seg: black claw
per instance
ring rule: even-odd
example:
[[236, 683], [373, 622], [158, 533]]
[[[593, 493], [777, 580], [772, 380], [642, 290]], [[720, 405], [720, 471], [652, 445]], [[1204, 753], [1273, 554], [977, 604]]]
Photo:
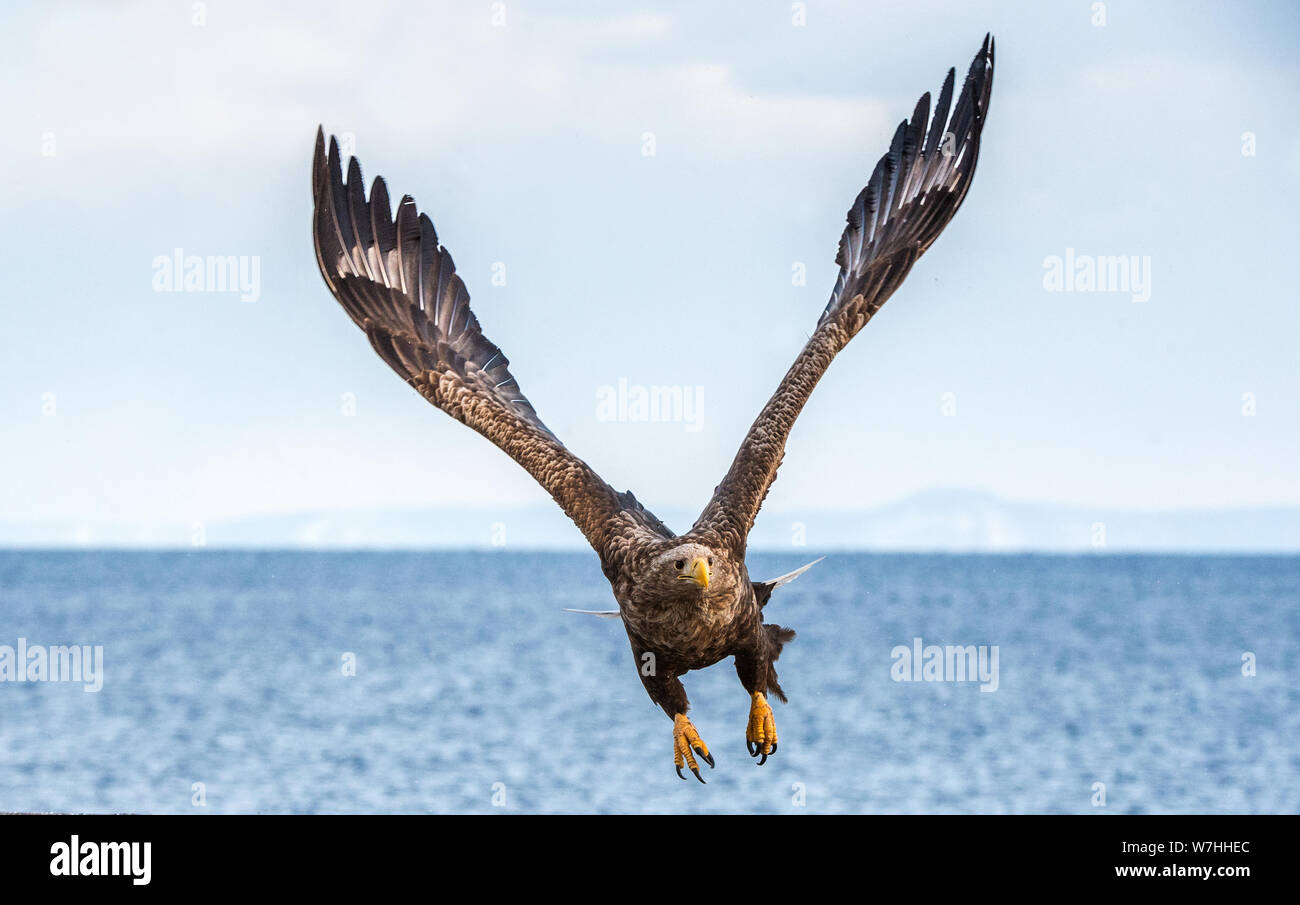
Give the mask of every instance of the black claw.
[[761, 760], [758, 761], [757, 765], [761, 766], [765, 763], [769, 756], [769, 752], [763, 752]]
[[684, 782], [686, 778], [683, 773], [681, 765], [676, 765], [676, 772], [677, 774]]
[[700, 747], [696, 746], [692, 746], [695, 754], [703, 759], [707, 763], [710, 768], [714, 768], [715, 764], [714, 760], [710, 753], [706, 752]]
[[756, 757], [757, 755], [756, 744], [748, 740], [747, 740], [746, 744], [748, 752], [751, 757]]
[[770, 753], [773, 755], [777, 752], [778, 744], [775, 740], [772, 744]]
[[689, 768], [701, 784], [707, 784], [705, 780], [701, 776], [697, 766], [693, 766]]

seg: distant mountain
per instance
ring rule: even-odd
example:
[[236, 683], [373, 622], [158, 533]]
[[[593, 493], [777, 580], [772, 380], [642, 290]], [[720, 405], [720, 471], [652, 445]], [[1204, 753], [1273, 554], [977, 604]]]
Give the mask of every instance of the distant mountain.
[[[975, 490], [934, 490], [868, 510], [763, 511], [751, 537], [752, 550], [837, 549], [940, 551], [1055, 551], [1300, 552], [1300, 507], [1208, 510], [1147, 511], [1012, 501]], [[310, 512], [256, 517], [205, 525], [39, 524], [0, 520], [0, 547], [155, 547], [396, 548], [487, 548], [561, 550], [586, 548], [584, 540], [555, 506]], [[697, 513], [670, 509], [656, 511], [674, 530], [685, 531]]]
[[[936, 490], [910, 496], [898, 502], [858, 512], [810, 511], [803, 520], [808, 547], [896, 550], [989, 551], [1217, 551], [1300, 552], [1300, 507], [1244, 509], [1146, 511], [1107, 507], [1090, 507], [1011, 501], [978, 491]], [[757, 524], [750, 543], [757, 548], [789, 548], [798, 530], [798, 513], [776, 513]]]

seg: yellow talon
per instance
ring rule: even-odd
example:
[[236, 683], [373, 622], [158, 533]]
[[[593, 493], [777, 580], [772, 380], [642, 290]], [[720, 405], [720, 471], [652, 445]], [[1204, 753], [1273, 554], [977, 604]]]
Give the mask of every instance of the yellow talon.
[[772, 709], [761, 692], [755, 692], [752, 696], [751, 709], [746, 733], [747, 747], [752, 758], [761, 755], [758, 765], [765, 763], [769, 755], [777, 752], [778, 740]]
[[714, 765], [714, 759], [692, 723], [684, 714], [678, 713], [674, 718], [673, 738], [674, 742], [674, 761], [677, 773], [681, 778], [685, 779], [682, 769], [685, 764], [701, 783], [705, 783], [699, 771], [697, 762], [694, 755], [698, 754], [712, 769]]

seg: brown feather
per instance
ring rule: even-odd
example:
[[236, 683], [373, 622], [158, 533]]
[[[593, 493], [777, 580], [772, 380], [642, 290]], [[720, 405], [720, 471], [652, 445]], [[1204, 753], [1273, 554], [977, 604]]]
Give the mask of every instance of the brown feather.
[[502, 351], [484, 336], [469, 306], [469, 295], [447, 249], [439, 244], [431, 219], [417, 212], [413, 200], [403, 197], [394, 223], [385, 181], [377, 178], [367, 201], [358, 160], [349, 161], [345, 183], [337, 142], [331, 138], [327, 153], [323, 131], [318, 132], [313, 170], [314, 234], [318, 263], [324, 280], [351, 319], [362, 329], [381, 358], [430, 402], [491, 440], [531, 474], [574, 521], [605, 562], [616, 562], [630, 540], [656, 541], [672, 535], [630, 495], [619, 495], [547, 428], [518, 386]]
[[837, 257], [841, 272], [817, 328], [746, 435], [732, 465], [691, 532], [719, 538], [733, 554], [743, 555], [749, 531], [775, 477], [793, 424], [828, 365], [899, 287], [918, 258], [937, 238], [962, 203], [972, 181], [991, 91], [994, 56], [993, 40], [988, 35], [973, 61], [951, 119], [947, 115], [953, 80], [951, 70], [940, 95], [924, 148], [919, 147], [929, 109], [928, 94], [917, 103], [912, 120], [899, 124], [890, 147], [849, 210]]
[[[483, 435], [518, 462], [552, 495], [599, 553], [648, 695], [672, 718], [690, 707], [680, 676], [733, 655], [740, 682], [752, 695], [765, 691], [786, 700], [773, 665], [795, 632], [763, 621], [763, 607], [776, 589], [808, 566], [769, 582], [751, 582], [744, 560], [747, 535], [776, 474], [794, 421], [832, 360], [896, 290], [958, 209], [972, 181], [991, 88], [994, 44], [987, 36], [949, 117], [955, 75], [950, 71], [931, 115], [929, 95], [922, 97], [850, 209], [838, 252], [839, 277], [817, 327], [746, 436], [731, 467], [691, 532], [678, 538], [629, 493], [618, 494], [556, 438], [523, 395], [502, 351], [483, 335], [449, 251], [439, 243], [432, 221], [403, 196], [394, 222], [385, 182], [377, 178], [367, 200], [358, 161], [350, 160], [345, 181], [337, 142], [318, 132], [312, 177], [315, 246], [322, 277], [351, 319], [361, 328], [380, 357], [431, 403]], [[687, 559], [709, 564], [703, 581], [684, 582]]]

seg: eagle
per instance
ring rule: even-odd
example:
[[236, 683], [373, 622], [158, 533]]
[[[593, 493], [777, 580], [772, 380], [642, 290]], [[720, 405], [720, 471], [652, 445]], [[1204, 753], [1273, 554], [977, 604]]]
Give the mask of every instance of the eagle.
[[895, 291], [958, 210], [972, 182], [991, 93], [995, 41], [986, 35], [953, 105], [955, 69], [950, 69], [932, 111], [930, 93], [923, 94], [849, 209], [837, 252], [838, 278], [813, 332], [741, 443], [733, 462], [690, 531], [678, 536], [628, 492], [617, 492], [548, 428], [524, 394], [503, 351], [484, 335], [464, 283], [431, 221], [410, 196], [401, 197], [394, 218], [386, 182], [376, 177], [367, 198], [359, 161], [351, 156], [345, 176], [337, 139], [317, 131], [312, 176], [314, 242], [318, 264], [326, 285], [381, 358], [426, 400], [490, 440], [527, 471], [554, 499], [594, 548], [619, 609], [603, 614], [622, 619], [645, 691], [672, 721], [673, 757], [678, 777], [686, 766], [702, 784], [699, 759], [714, 768], [714, 757], [691, 721], [682, 677], [732, 656], [739, 681], [751, 698], [745, 747], [760, 766], [779, 750], [770, 696], [787, 702], [774, 664], [795, 632], [764, 621], [763, 611], [774, 591], [814, 564], [773, 580], [752, 582], [745, 563], [748, 535], [775, 477], [796, 418], [831, 362]]

